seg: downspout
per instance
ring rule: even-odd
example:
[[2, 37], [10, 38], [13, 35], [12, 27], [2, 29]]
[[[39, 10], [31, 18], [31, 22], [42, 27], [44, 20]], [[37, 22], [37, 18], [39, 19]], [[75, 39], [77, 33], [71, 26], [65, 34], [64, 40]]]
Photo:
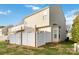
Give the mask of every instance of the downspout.
[[37, 44], [36, 39], [36, 24], [35, 27], [35, 47], [37, 47], [36, 42]]
[[22, 44], [22, 26], [21, 28], [21, 46]]

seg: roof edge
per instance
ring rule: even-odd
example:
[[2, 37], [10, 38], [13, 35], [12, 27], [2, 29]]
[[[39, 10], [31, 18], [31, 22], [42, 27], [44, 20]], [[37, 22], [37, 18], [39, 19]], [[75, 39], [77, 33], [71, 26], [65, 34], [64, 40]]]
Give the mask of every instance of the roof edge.
[[46, 7], [39, 9], [39, 10], [32, 13], [24, 17], [23, 20], [24, 22], [24, 19], [29, 17], [42, 11], [50, 7], [51, 6], [46, 6]]
[[39, 10], [32, 13], [24, 17], [23, 20], [24, 22], [24, 19], [29, 17], [42, 11], [48, 8], [56, 6], [60, 6], [58, 5], [54, 4], [56, 5], [49, 5], [43, 8], [39, 9]]

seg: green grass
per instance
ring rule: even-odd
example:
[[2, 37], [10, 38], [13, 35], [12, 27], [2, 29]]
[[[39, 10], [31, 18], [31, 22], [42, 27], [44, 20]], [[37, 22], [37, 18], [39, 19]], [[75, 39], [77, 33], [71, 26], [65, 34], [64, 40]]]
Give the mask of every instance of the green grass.
[[73, 46], [74, 42], [72, 41], [68, 41], [70, 42], [63, 42], [55, 44], [51, 43], [45, 45], [38, 48], [31, 47], [27, 46], [23, 46], [17, 45], [8, 44], [5, 42], [0, 42], [0, 55], [72, 55], [77, 54], [75, 55], [79, 54], [79, 53], [74, 53], [73, 50]]

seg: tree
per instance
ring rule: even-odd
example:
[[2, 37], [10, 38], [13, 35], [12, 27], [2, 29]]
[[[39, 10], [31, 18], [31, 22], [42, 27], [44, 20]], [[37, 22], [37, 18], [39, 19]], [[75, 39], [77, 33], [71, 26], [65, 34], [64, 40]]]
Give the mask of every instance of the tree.
[[79, 14], [74, 20], [72, 26], [72, 32], [71, 30], [72, 34], [72, 40], [75, 42], [79, 42]]

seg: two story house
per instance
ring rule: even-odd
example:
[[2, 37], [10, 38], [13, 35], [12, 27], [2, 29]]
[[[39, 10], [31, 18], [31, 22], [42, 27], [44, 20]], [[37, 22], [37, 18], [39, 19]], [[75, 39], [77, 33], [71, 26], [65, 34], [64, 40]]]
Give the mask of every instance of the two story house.
[[[54, 5], [56, 6], [49, 6], [42, 9], [30, 15], [25, 17], [23, 20], [24, 27], [24, 31], [22, 31], [20, 35], [20, 39], [18, 39], [19, 40], [19, 44], [24, 45], [26, 45], [36, 47], [43, 45], [50, 42], [56, 43], [62, 41], [64, 41], [66, 38], [66, 22], [65, 17], [63, 11], [60, 6]], [[11, 40], [14, 40], [10, 38], [9, 40], [10, 40], [11, 43]], [[17, 39], [15, 41], [17, 42]]]

